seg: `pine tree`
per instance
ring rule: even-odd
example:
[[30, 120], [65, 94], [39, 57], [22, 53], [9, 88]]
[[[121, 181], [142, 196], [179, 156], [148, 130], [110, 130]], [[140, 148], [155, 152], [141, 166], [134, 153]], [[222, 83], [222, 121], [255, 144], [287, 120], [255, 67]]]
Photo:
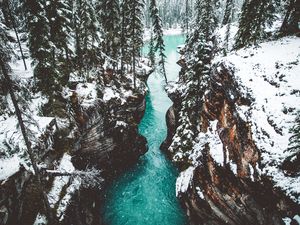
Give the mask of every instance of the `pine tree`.
[[189, 15], [189, 0], [185, 0], [185, 28], [187, 35], [189, 31], [189, 18], [190, 20]]
[[81, 0], [76, 0], [75, 6], [74, 25], [75, 29], [76, 49], [77, 63], [80, 74], [82, 77], [87, 78], [89, 73], [90, 69], [97, 65], [101, 62], [100, 49], [100, 37], [101, 31], [98, 26], [99, 22], [97, 19], [94, 6], [91, 1]]
[[[9, 77], [10, 68], [8, 63], [11, 61], [11, 55], [13, 52], [9, 44], [7, 30], [0, 19], [0, 71], [4, 78], [5, 85], [4, 86], [8, 89], [13, 105], [15, 109], [15, 113], [17, 117], [20, 126], [24, 141], [26, 145], [27, 151], [28, 154], [35, 173], [35, 176], [39, 185], [45, 208], [48, 219], [51, 224], [56, 224], [56, 217], [52, 214], [47, 196], [45, 189], [43, 189], [40, 173], [32, 150], [31, 145], [22, 116], [22, 114], [18, 104], [18, 102], [13, 89], [13, 85], [10, 76]], [[1, 20], [1, 14], [0, 17]]]
[[98, 5], [97, 10], [100, 14], [100, 21], [103, 28], [104, 37], [104, 41], [103, 43], [104, 47], [103, 51], [109, 56], [116, 60], [119, 55], [120, 45], [120, 30], [121, 26], [120, 13], [120, 8], [119, 1], [117, 0], [102, 0], [100, 4]]
[[[196, 114], [200, 113], [202, 106], [202, 98], [204, 94], [205, 90], [207, 90], [210, 81], [211, 65], [211, 61], [213, 57], [213, 40], [214, 38], [213, 33], [216, 26], [216, 20], [214, 11], [215, 5], [214, 0], [198, 0], [196, 3], [196, 23], [194, 32], [192, 33], [187, 41], [187, 47], [186, 51], [189, 51], [185, 57], [188, 63], [188, 69], [185, 73], [185, 82], [189, 84], [187, 93], [185, 97], [185, 104], [184, 106], [188, 112], [189, 115]], [[190, 118], [192, 124], [199, 124], [199, 121], [193, 121], [200, 116], [195, 115]]]
[[17, 28], [15, 17], [15, 15], [12, 9], [12, 4], [10, 0], [7, 0], [3, 2], [1, 6], [4, 12], [6, 11], [8, 15], [7, 18], [8, 21], [8, 18], [11, 25], [12, 26], [16, 36], [19, 48], [23, 62], [25, 70], [27, 70], [27, 66], [25, 61], [25, 57], [23, 53], [23, 51], [20, 40]]
[[149, 48], [148, 57], [151, 63], [151, 66], [154, 66], [155, 64], [155, 55], [154, 40], [153, 33], [151, 30], [151, 35], [149, 44]]
[[294, 126], [290, 129], [290, 131], [292, 134], [292, 135], [289, 140], [289, 150], [291, 150], [293, 152], [299, 152], [300, 150], [300, 111], [298, 111], [296, 117]]
[[130, 54], [132, 58], [131, 60], [132, 66], [133, 79], [134, 83], [134, 87], [136, 90], [136, 63], [137, 57], [141, 56], [140, 55], [140, 51], [142, 47], [143, 43], [143, 20], [142, 22], [144, 4], [143, 0], [128, 0], [128, 4], [129, 14], [128, 16], [130, 19], [128, 27], [129, 33], [131, 34], [131, 38], [129, 41], [129, 50], [131, 54]]
[[235, 49], [237, 49], [254, 44], [256, 44], [266, 36], [265, 27], [267, 24], [271, 24], [274, 18], [274, 12], [277, 1], [269, 0], [246, 0], [242, 7], [242, 12], [239, 23], [239, 27], [238, 31], [236, 35]]
[[4, 64], [8, 63], [11, 59], [11, 54], [12, 56], [13, 51], [10, 45], [9, 40], [9, 36], [7, 30], [8, 30], [6, 26], [2, 23], [1, 15], [1, 11], [0, 13], [0, 58], [3, 62]]
[[233, 15], [234, 1], [232, 0], [227, 0], [226, 3], [225, 11], [222, 23], [222, 25], [226, 26], [225, 40], [223, 41], [225, 42], [223, 48], [224, 46], [224, 49], [225, 55], [228, 50], [229, 39], [231, 30], [231, 24], [233, 19]]
[[124, 67], [125, 63], [129, 63], [128, 55], [129, 43], [129, 38], [130, 34], [127, 28], [127, 26], [129, 23], [129, 17], [126, 16], [129, 14], [129, 5], [128, 0], [123, 0], [120, 6], [121, 14], [121, 31], [120, 38], [121, 56], [121, 75], [125, 74], [124, 73]]
[[29, 48], [32, 59], [33, 58], [35, 66], [34, 71], [34, 75], [37, 80], [36, 85], [37, 90], [48, 96], [52, 96], [54, 91], [59, 89], [59, 85], [56, 79], [58, 76], [58, 70], [54, 67], [53, 60], [52, 49], [56, 46], [51, 42], [49, 21], [46, 16], [45, 7], [45, 1], [31, 0], [23, 0], [23, 8], [26, 14], [26, 21], [27, 29], [29, 33]]
[[67, 84], [71, 70], [70, 61], [71, 63], [70, 57], [71, 51], [69, 47], [69, 42], [71, 30], [71, 25], [70, 16], [71, 12], [69, 7], [65, 1], [57, 0], [48, 1], [45, 9], [46, 11], [46, 16], [49, 22], [50, 34], [50, 40], [52, 44], [53, 42], [52, 49], [52, 63], [53, 65], [59, 73], [57, 79], [62, 86]]
[[232, 18], [231, 18], [233, 7], [233, 0], [227, 0], [226, 3], [226, 5], [223, 19], [222, 24], [222, 25], [226, 25], [226, 24], [230, 23]]
[[154, 50], [156, 53], [158, 50], [160, 59], [159, 62], [159, 64], [161, 68], [161, 72], [163, 75], [165, 79], [166, 84], [167, 83], [167, 79], [165, 67], [166, 57], [165, 53], [164, 55], [165, 50], [165, 46], [163, 38], [163, 31], [161, 18], [160, 18], [158, 13], [158, 9], [156, 5], [156, 1], [155, 0], [151, 0], [150, 3], [150, 8], [151, 16], [153, 23], [153, 33], [155, 34], [154, 39], [154, 40], [156, 43]]

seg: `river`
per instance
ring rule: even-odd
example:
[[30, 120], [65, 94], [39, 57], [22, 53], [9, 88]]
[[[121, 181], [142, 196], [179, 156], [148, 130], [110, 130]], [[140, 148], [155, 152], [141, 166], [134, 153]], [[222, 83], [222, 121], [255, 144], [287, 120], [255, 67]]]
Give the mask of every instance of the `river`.
[[[139, 161], [137, 165], [120, 176], [108, 189], [105, 200], [103, 216], [105, 224], [110, 225], [181, 225], [186, 224], [186, 216], [175, 195], [175, 184], [178, 173], [174, 166], [163, 154], [158, 147], [166, 137], [167, 129], [165, 121], [165, 113], [172, 103], [163, 89], [164, 81], [163, 76], [157, 73], [153, 73], [148, 80], [149, 93], [146, 98], [146, 112], [139, 126], [139, 132], [147, 138], [149, 150]], [[176, 80], [179, 71], [179, 67], [176, 63], [179, 56], [176, 50], [177, 46], [184, 43], [184, 35], [177, 36], [164, 36], [167, 60], [166, 68], [168, 80]]]

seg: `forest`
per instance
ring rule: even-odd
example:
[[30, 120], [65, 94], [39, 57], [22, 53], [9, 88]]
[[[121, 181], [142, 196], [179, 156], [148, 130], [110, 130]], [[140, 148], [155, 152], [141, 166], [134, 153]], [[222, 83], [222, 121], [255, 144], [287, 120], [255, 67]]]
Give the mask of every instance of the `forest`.
[[300, 0], [52, 0], [0, 0], [0, 225], [121, 225], [125, 224], [174, 225], [296, 225], [300, 222]]

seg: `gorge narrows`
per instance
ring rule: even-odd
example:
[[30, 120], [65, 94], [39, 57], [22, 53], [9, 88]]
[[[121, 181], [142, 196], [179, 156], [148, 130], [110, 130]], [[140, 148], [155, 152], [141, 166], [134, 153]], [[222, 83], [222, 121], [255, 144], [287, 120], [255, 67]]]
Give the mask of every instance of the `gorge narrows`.
[[[103, 217], [105, 224], [110, 225], [125, 225], [123, 224], [142, 225], [158, 224], [165, 225], [181, 225], [185, 224], [187, 220], [184, 212], [180, 205], [175, 193], [175, 184], [178, 173], [174, 166], [163, 154], [158, 148], [166, 136], [167, 130], [165, 119], [165, 114], [172, 103], [164, 90], [164, 77], [157, 73], [153, 73], [148, 80], [149, 93], [146, 98], [146, 109], [144, 117], [139, 126], [140, 133], [147, 138], [149, 150], [139, 161], [135, 167], [127, 171], [108, 187], [106, 195], [103, 213]], [[176, 63], [179, 57], [176, 50], [177, 46], [184, 43], [184, 35], [165, 36], [166, 53], [167, 59], [166, 69], [168, 78], [171, 81], [176, 79], [179, 71], [179, 67]], [[145, 45], [144, 49], [148, 48]]]

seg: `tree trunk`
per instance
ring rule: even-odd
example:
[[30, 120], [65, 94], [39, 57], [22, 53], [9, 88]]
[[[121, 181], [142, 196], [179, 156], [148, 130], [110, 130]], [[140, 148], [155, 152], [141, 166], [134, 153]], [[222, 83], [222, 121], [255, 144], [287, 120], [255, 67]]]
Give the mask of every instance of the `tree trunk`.
[[286, 14], [281, 27], [280, 29], [280, 33], [283, 35], [288, 35], [293, 34], [299, 32], [299, 24], [298, 26], [300, 14], [300, 9], [299, 4], [300, 6], [300, 0], [290, 0], [290, 2], [288, 6]]
[[222, 25], [226, 25], [226, 24], [230, 23], [231, 18], [231, 14], [233, 6], [233, 0], [227, 0], [226, 2], [226, 6], [224, 15], [222, 23]]
[[17, 100], [13, 90], [11, 81], [9, 76], [7, 67], [1, 59], [0, 62], [1, 69], [5, 79], [7, 87], [8, 87], [11, 98], [14, 106], [16, 115], [21, 129], [22, 134], [27, 150], [35, 175], [36, 178], [42, 195], [44, 205], [48, 220], [51, 225], [56, 224], [56, 220], [54, 215], [52, 214], [50, 205], [45, 191], [43, 188], [40, 173], [32, 150], [30, 141], [28, 137], [22, 116], [22, 114], [19, 108]]

